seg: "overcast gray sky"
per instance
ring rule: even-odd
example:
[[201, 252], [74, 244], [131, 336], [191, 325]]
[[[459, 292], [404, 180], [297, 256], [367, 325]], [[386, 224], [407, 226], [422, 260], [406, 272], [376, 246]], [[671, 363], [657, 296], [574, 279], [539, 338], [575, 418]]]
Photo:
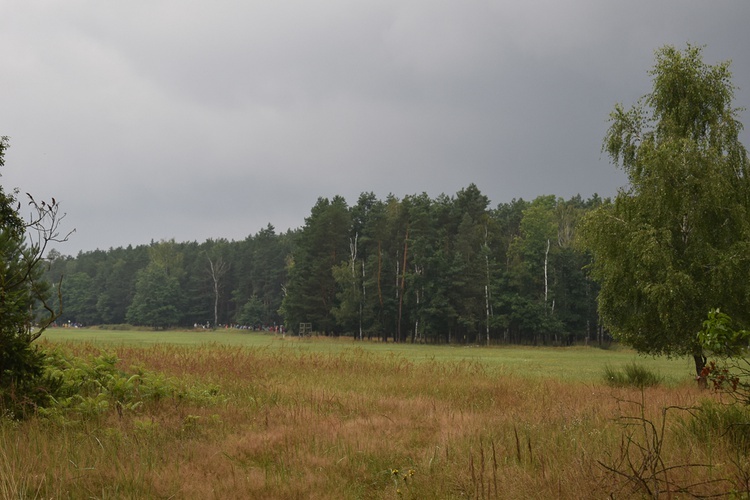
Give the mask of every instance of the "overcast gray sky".
[[[67, 214], [64, 228], [77, 230], [59, 250], [67, 254], [172, 238], [188, 241], [212, 238], [243, 239], [271, 223], [280, 231], [301, 226], [318, 197], [341, 194], [353, 205], [361, 192], [372, 191], [380, 198], [419, 193], [452, 195], [472, 182], [496, 204], [520, 197], [614, 195], [626, 178], [600, 153], [609, 113], [617, 101], [629, 106], [649, 90], [655, 49], [667, 43], [683, 49], [688, 42], [705, 46], [706, 62], [732, 60], [737, 106], [750, 107], [750, 3], [746, 0], [541, 0], [537, 1], [419, 0], [129, 0], [0, 0], [0, 135], [11, 136], [1, 181], [6, 189], [17, 187], [40, 198], [56, 197]], [[743, 112], [740, 119], [750, 127], [750, 114]]]

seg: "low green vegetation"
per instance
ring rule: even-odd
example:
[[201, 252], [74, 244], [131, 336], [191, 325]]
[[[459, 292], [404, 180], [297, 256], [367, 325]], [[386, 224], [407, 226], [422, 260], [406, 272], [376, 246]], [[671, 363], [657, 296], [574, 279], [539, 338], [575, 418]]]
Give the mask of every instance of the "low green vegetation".
[[127, 368], [117, 367], [119, 360], [115, 354], [106, 351], [84, 357], [72, 355], [70, 351], [56, 347], [43, 349], [45, 356], [46, 401], [40, 401], [37, 410], [38, 416], [66, 423], [73, 419], [90, 419], [114, 409], [120, 414], [124, 412], [136, 412], [142, 405], [166, 399], [173, 399], [198, 403], [214, 404], [220, 401], [217, 388], [206, 384], [188, 385], [175, 378], [148, 370], [139, 364]]
[[654, 370], [636, 362], [632, 362], [625, 365], [619, 370], [608, 364], [604, 369], [604, 379], [607, 384], [614, 387], [635, 387], [639, 388], [652, 387], [658, 385], [664, 381], [663, 377]]

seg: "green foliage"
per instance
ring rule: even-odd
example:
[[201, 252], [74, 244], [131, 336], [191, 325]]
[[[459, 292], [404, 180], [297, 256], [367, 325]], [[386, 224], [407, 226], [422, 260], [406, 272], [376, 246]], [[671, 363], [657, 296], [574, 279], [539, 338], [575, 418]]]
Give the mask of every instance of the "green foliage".
[[33, 413], [39, 407], [48, 404], [48, 395], [56, 384], [45, 375], [45, 357], [43, 353], [26, 339], [20, 336], [8, 336], [3, 339], [3, 344], [0, 350], [0, 364], [3, 368], [2, 381], [0, 388], [0, 409], [2, 413], [13, 418], [23, 418]]
[[659, 385], [663, 382], [663, 377], [655, 371], [635, 362], [626, 365], [620, 370], [615, 369], [610, 365], [606, 365], [604, 369], [604, 380], [606, 384], [615, 387], [635, 387], [640, 388], [651, 387]]
[[[52, 252], [48, 280], [55, 281], [66, 275], [62, 292], [66, 307], [61, 320], [94, 325], [131, 323], [142, 327], [163, 328], [209, 323], [251, 325], [285, 324], [294, 331], [301, 322], [312, 322], [316, 331], [412, 342], [518, 343], [561, 344], [590, 339], [598, 322], [594, 304], [596, 289], [583, 270], [590, 258], [573, 244], [580, 215], [602, 201], [596, 196], [587, 202], [577, 196], [566, 201], [548, 195], [529, 202], [518, 200], [492, 208], [477, 187], [472, 184], [452, 197], [442, 195], [434, 199], [425, 194], [379, 200], [371, 193], [362, 193], [356, 205], [349, 208], [341, 197], [319, 200], [302, 230], [277, 235], [271, 225], [242, 241], [210, 240], [203, 243], [164, 241], [141, 246], [80, 253], [75, 259]], [[226, 272], [209, 273], [209, 264], [222, 269]]]
[[150, 326], [156, 329], [177, 325], [180, 318], [180, 287], [178, 278], [168, 275], [168, 270], [163, 266], [152, 263], [138, 273], [136, 284], [136, 291], [126, 316], [127, 321], [135, 325], [143, 325]]
[[727, 62], [713, 66], [703, 63], [701, 48], [688, 45], [683, 52], [668, 46], [657, 51], [652, 91], [629, 111], [617, 105], [611, 116], [611, 123], [603, 148], [628, 176], [630, 186], [618, 194], [613, 203], [605, 204], [586, 216], [582, 233], [585, 244], [593, 254], [592, 274], [601, 287], [598, 302], [602, 322], [616, 337], [640, 351], [653, 354], [692, 355], [696, 357], [696, 368], [699, 373], [701, 350], [695, 335], [706, 311], [719, 305], [744, 324], [750, 319], [746, 305], [750, 296], [750, 282], [746, 278], [750, 272], [750, 180], [746, 150], [737, 137], [742, 127], [732, 106], [734, 90]]
[[319, 198], [312, 210], [299, 237], [292, 265], [289, 270], [289, 280], [282, 306], [284, 311], [287, 326], [295, 331], [301, 322], [312, 323], [314, 330], [333, 334], [337, 327], [331, 310], [336, 304], [336, 282], [331, 271], [333, 267], [345, 260], [349, 251], [349, 232], [351, 225], [351, 217], [344, 199], [338, 196], [329, 201], [327, 198]]
[[742, 405], [750, 405], [750, 362], [747, 357], [750, 334], [747, 330], [735, 329], [731, 318], [717, 309], [710, 311], [701, 331], [697, 335], [698, 342], [708, 353], [721, 359], [718, 363], [712, 360], [704, 366], [700, 374], [701, 379], [710, 383], [713, 389], [727, 393]]
[[[273, 226], [269, 224], [253, 237], [248, 237], [245, 241], [232, 245], [227, 257], [232, 270], [229, 277], [232, 301], [227, 304], [227, 312], [234, 304], [237, 312], [255, 295], [263, 305], [261, 322], [265, 324], [280, 324], [284, 321], [278, 311], [281, 306], [287, 275], [287, 263], [296, 233], [276, 234]], [[236, 321], [241, 324], [246, 323], [237, 318]]]
[[97, 314], [97, 296], [93, 281], [94, 281], [87, 273], [79, 272], [66, 276], [62, 287], [63, 294], [65, 295], [65, 306], [66, 316], [72, 318], [72, 322], [83, 324], [91, 324], [95, 322]]
[[78, 419], [95, 417], [113, 410], [119, 412], [138, 412], [144, 404], [168, 399], [185, 400], [201, 404], [214, 404], [223, 400], [217, 388], [213, 386], [194, 385], [187, 387], [176, 379], [137, 366], [131, 367], [129, 371], [125, 371], [118, 367], [119, 359], [113, 353], [101, 353], [86, 359], [72, 356], [60, 349], [50, 349], [45, 354], [45, 379], [51, 381], [47, 404], [36, 409], [38, 415], [65, 423]]
[[237, 317], [237, 322], [242, 325], [251, 326], [258, 326], [264, 324], [265, 310], [264, 305], [260, 299], [254, 294], [242, 307]]
[[708, 317], [703, 323], [703, 328], [698, 334], [698, 341], [703, 348], [713, 354], [722, 357], [740, 357], [747, 354], [748, 342], [750, 338], [750, 331], [739, 329], [740, 330], [733, 329], [732, 320], [727, 314], [723, 313], [718, 309], [713, 309], [708, 313]]
[[[0, 185], [0, 406], [2, 411], [15, 417], [22, 417], [45, 399], [45, 381], [43, 375], [43, 357], [32, 344], [60, 313], [50, 302], [51, 286], [43, 280], [42, 259], [49, 241], [57, 241], [57, 230], [60, 218], [57, 214], [58, 206], [54, 199], [50, 202], [37, 202], [28, 194], [32, 216], [28, 222], [19, 217], [20, 204], [15, 197], [15, 193], [8, 193]], [[7, 137], [0, 137], [0, 166], [4, 165], [4, 153], [8, 145]]]
[[337, 300], [337, 304], [333, 307], [332, 312], [337, 322], [345, 331], [356, 332], [359, 330], [361, 316], [362, 294], [361, 271], [356, 267], [359, 262], [353, 260], [349, 263], [342, 263], [332, 268], [332, 274], [338, 286], [339, 290], [336, 295]]

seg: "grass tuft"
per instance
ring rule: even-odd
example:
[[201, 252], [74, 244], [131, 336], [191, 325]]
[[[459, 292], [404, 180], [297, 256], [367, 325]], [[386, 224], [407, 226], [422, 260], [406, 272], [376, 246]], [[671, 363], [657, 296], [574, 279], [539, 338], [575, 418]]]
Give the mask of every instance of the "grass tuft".
[[723, 442], [738, 452], [746, 456], [750, 451], [750, 410], [747, 406], [736, 404], [727, 404], [710, 400], [704, 400], [692, 411], [692, 417], [684, 421], [683, 427], [704, 446], [712, 446], [719, 442]]
[[663, 381], [663, 377], [657, 372], [642, 365], [633, 362], [624, 366], [622, 370], [618, 370], [607, 364], [604, 369], [604, 380], [606, 384], [612, 387], [632, 387], [639, 388], [654, 387], [660, 385]]

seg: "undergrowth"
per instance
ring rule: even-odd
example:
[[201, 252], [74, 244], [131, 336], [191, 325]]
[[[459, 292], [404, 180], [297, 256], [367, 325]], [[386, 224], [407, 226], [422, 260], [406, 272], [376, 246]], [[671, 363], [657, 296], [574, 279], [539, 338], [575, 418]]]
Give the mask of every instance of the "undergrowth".
[[118, 367], [119, 359], [114, 353], [101, 352], [84, 357], [76, 356], [58, 347], [45, 350], [44, 374], [45, 386], [40, 388], [46, 392], [46, 398], [40, 398], [39, 403], [35, 408], [37, 416], [64, 423], [74, 420], [103, 414], [114, 408], [120, 416], [125, 412], [136, 412], [145, 404], [166, 399], [183, 400], [200, 405], [212, 405], [226, 400], [215, 385], [186, 385], [178, 379], [135, 365], [126, 370]]

